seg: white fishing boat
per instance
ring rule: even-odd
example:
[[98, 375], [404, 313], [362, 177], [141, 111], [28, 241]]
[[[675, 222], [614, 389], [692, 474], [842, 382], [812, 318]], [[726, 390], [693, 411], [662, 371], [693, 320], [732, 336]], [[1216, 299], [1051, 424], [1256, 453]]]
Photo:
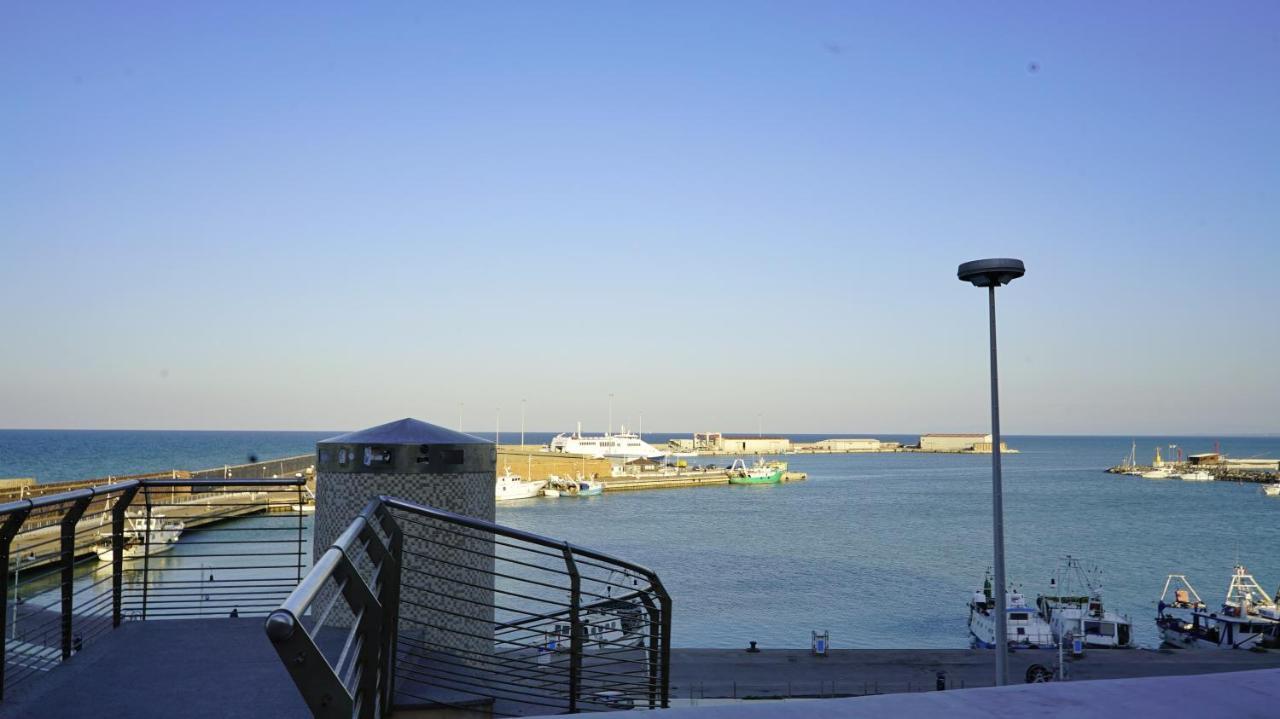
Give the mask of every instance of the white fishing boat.
[[1280, 496], [1280, 482], [1268, 484], [1263, 486], [1263, 493], [1268, 496]]
[[[127, 560], [156, 555], [171, 550], [177, 543], [185, 527], [182, 521], [167, 521], [163, 515], [153, 514], [149, 520], [144, 517], [127, 517], [123, 537], [125, 542], [123, 558]], [[110, 562], [114, 560], [114, 550], [110, 534], [105, 534], [93, 548], [99, 562]]]
[[510, 467], [506, 467], [504, 473], [497, 476], [495, 486], [495, 500], [502, 501], [531, 498], [540, 496], [547, 484], [547, 480], [525, 480], [519, 475], [512, 473]]
[[1159, 602], [1156, 622], [1164, 644], [1177, 648], [1216, 649], [1252, 649], [1280, 640], [1280, 608], [1277, 604], [1279, 597], [1272, 599], [1242, 565], [1237, 565], [1234, 569], [1226, 596], [1220, 608], [1211, 612], [1184, 575], [1172, 574], [1168, 576]]
[[1204, 470], [1197, 470], [1190, 472], [1185, 472], [1177, 475], [1179, 479], [1186, 481], [1213, 481], [1215, 476]]
[[[1049, 648], [1055, 645], [1050, 627], [1032, 608], [1027, 606], [1024, 595], [1016, 589], [1010, 589], [1006, 594], [1006, 644], [1026, 648]], [[988, 573], [982, 590], [975, 591], [969, 603], [969, 628], [973, 645], [982, 648], [996, 648], [996, 616], [992, 590], [992, 579]]]
[[1081, 640], [1086, 647], [1106, 648], [1129, 648], [1136, 646], [1131, 619], [1127, 616], [1104, 608], [1101, 591], [1101, 579], [1099, 570], [1086, 571], [1079, 559], [1067, 555], [1060, 562], [1054, 576], [1050, 580], [1049, 593], [1037, 596], [1036, 605], [1040, 616], [1049, 624], [1054, 640], [1058, 642]]
[[665, 457], [664, 453], [641, 439], [638, 435], [626, 432], [625, 427], [618, 434], [607, 433], [597, 436], [582, 435], [580, 422], [577, 429], [572, 433], [561, 433], [551, 440], [549, 447], [551, 451], [584, 455], [590, 457], [629, 460], [640, 458], [655, 459]]

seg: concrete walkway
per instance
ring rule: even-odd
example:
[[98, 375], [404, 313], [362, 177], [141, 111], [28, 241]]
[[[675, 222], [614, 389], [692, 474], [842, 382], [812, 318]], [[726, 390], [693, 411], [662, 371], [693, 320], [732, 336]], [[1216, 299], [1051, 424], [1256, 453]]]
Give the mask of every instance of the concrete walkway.
[[1016, 685], [1006, 687], [819, 700], [784, 700], [740, 701], [727, 704], [672, 709], [659, 714], [666, 719], [788, 718], [823, 719], [866, 719], [888, 717], [899, 719], [1026, 719], [1076, 719], [1080, 717], [1107, 719], [1130, 719], [1150, 717], [1229, 717], [1233, 719], [1258, 719], [1276, 717], [1280, 701], [1280, 669], [1202, 675]]
[[8, 719], [83, 719], [87, 717], [183, 717], [189, 719], [219, 719], [230, 717], [306, 718], [312, 716], [263, 630], [262, 618], [207, 619], [131, 622], [105, 634], [67, 662], [33, 680], [0, 705], [0, 715]]

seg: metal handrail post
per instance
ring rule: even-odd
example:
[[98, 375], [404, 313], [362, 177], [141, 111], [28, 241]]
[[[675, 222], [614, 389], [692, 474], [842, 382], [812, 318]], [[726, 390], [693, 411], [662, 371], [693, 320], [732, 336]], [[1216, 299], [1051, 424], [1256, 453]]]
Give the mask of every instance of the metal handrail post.
[[[30, 506], [16, 510], [9, 515], [0, 529], [0, 569], [3, 573], [3, 582], [0, 586], [0, 631], [0, 643], [4, 643], [8, 638], [8, 626], [7, 589], [9, 581], [9, 566], [12, 541], [29, 515], [31, 510]], [[4, 658], [0, 655], [0, 702], [4, 699], [5, 663]], [[16, 582], [14, 589], [16, 599], [18, 595], [19, 588]], [[13, 639], [17, 641], [16, 628]]]
[[60, 530], [61, 538], [61, 643], [62, 657], [64, 661], [70, 658], [72, 653], [72, 623], [75, 539], [76, 525], [93, 499], [92, 490], [88, 495], [78, 498], [71, 506], [63, 517]]
[[143, 547], [143, 577], [141, 617], [144, 622], [147, 618], [149, 587], [149, 565], [152, 511], [150, 485], [143, 485], [143, 493], [145, 509]]
[[568, 712], [578, 713], [577, 702], [581, 688], [582, 638], [580, 609], [581, 605], [581, 581], [571, 545], [566, 542], [563, 546], [566, 570], [570, 578], [570, 629], [571, 633], [570, 646], [569, 703]]
[[672, 619], [672, 600], [661, 584], [657, 584], [660, 602], [662, 606], [662, 646], [660, 655], [661, 667], [661, 705], [664, 709], [669, 708], [670, 684], [670, 678]]
[[140, 485], [134, 485], [123, 492], [112, 508], [112, 535], [111, 539], [112, 553], [112, 622], [113, 628], [118, 628], [122, 622], [123, 612], [123, 572], [124, 530], [128, 508], [140, 489]]
[[646, 661], [648, 676], [648, 704], [650, 709], [657, 708], [659, 696], [661, 645], [660, 610], [655, 604], [649, 593], [645, 592], [640, 595], [641, 602], [645, 606], [649, 621], [649, 630], [648, 645], [646, 651]]
[[384, 674], [382, 688], [383, 695], [382, 704], [384, 716], [389, 715], [393, 707], [398, 636], [398, 616], [401, 575], [401, 565], [403, 554], [403, 531], [388, 509], [380, 501], [374, 514], [389, 539], [387, 554], [382, 572], [383, 579], [379, 598], [383, 605], [382, 648], [382, 661]]

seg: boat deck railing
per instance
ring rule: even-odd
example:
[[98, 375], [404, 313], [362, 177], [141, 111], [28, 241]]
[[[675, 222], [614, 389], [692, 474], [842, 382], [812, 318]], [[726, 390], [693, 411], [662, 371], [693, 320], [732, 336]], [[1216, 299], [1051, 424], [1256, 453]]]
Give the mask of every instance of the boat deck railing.
[[434, 707], [479, 708], [492, 715], [667, 707], [669, 694], [671, 601], [657, 576], [643, 567], [564, 542], [383, 495], [370, 502], [321, 557], [287, 600], [268, 618], [266, 630], [308, 706], [317, 716], [380, 717], [395, 709]]
[[281, 479], [136, 479], [0, 504], [0, 562], [6, 591], [0, 594], [0, 624], [5, 642], [4, 661], [0, 665], [0, 702], [9, 693], [54, 668], [126, 621], [266, 615], [295, 588], [310, 560], [302, 512], [305, 481], [301, 476]]

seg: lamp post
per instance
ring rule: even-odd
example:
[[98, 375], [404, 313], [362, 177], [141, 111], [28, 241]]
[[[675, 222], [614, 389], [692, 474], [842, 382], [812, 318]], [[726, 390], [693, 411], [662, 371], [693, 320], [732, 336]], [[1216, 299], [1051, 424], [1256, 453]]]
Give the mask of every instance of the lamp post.
[[992, 482], [993, 516], [995, 627], [994, 637], [996, 664], [995, 685], [1002, 686], [1008, 682], [1007, 657], [1007, 640], [1006, 585], [1004, 555], [1002, 484], [1001, 465], [1001, 441], [999, 417], [995, 297], [995, 288], [1006, 284], [1026, 273], [1022, 260], [1007, 258], [973, 260], [960, 265], [956, 274], [960, 280], [988, 289], [992, 436]]

